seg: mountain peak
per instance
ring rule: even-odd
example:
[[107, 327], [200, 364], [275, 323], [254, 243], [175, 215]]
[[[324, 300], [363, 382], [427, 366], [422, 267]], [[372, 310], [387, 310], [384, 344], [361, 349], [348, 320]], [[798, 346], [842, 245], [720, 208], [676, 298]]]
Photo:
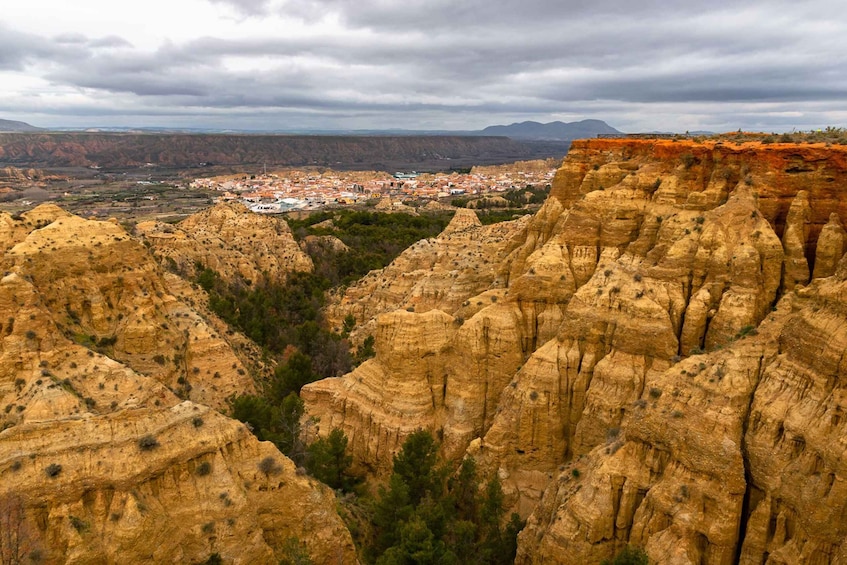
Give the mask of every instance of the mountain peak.
[[32, 132], [39, 131], [42, 129], [21, 121], [0, 119], [0, 132]]
[[519, 123], [514, 123], [507, 126], [501, 125], [490, 126], [481, 131], [483, 135], [490, 135], [504, 136], [517, 139], [570, 141], [580, 138], [594, 137], [598, 134], [608, 134], [621, 133], [601, 120], [593, 119], [585, 120], [567, 123], [556, 121], [545, 124], [533, 121], [526, 121]]

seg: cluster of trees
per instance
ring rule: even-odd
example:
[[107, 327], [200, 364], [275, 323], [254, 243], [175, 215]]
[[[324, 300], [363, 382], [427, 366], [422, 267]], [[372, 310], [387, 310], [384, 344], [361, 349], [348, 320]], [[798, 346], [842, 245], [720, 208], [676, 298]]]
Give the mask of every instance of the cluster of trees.
[[[315, 272], [326, 281], [329, 286], [346, 286], [359, 279], [371, 270], [385, 267], [404, 250], [418, 240], [438, 235], [449, 222], [451, 215], [440, 213], [415, 216], [403, 213], [390, 214], [368, 211], [341, 210], [314, 214], [303, 220], [288, 219], [288, 223], [297, 238], [302, 239], [309, 235], [324, 236], [329, 235], [339, 238], [349, 249], [341, 251], [328, 245], [311, 245], [306, 248], [315, 263]], [[332, 220], [332, 227], [320, 226], [327, 220]]]
[[378, 495], [372, 504], [374, 536], [364, 552], [365, 559], [378, 565], [433, 564], [513, 564], [517, 546], [516, 537], [524, 525], [516, 513], [504, 526], [503, 492], [496, 474], [480, 492], [480, 480], [474, 460], [466, 457], [456, 473], [451, 476], [447, 467], [438, 464], [438, 445], [428, 431], [417, 431], [409, 437], [393, 461], [393, 471], [387, 486], [379, 488]]
[[627, 546], [611, 559], [602, 560], [601, 565], [648, 565], [649, 563], [648, 557], [645, 551], [639, 547]]
[[531, 213], [526, 205], [539, 205], [543, 203], [549, 194], [552, 185], [547, 184], [543, 187], [537, 187], [533, 185], [528, 185], [522, 189], [513, 189], [498, 195], [507, 201], [501, 204], [491, 200], [481, 199], [474, 197], [464, 197], [453, 199], [450, 204], [457, 207], [467, 207], [469, 202], [476, 200], [476, 213], [482, 224], [487, 225], [504, 221], [509, 221], [526, 214]]
[[[334, 234], [350, 248], [346, 252], [325, 244], [307, 247], [316, 266], [314, 273], [291, 273], [284, 283], [235, 281], [227, 283], [213, 270], [201, 264], [195, 265], [196, 281], [209, 295], [209, 304], [212, 311], [253, 340], [278, 362], [273, 375], [263, 388], [262, 394], [241, 396], [233, 400], [233, 416], [249, 424], [259, 439], [275, 442], [280, 450], [299, 464], [305, 465], [309, 455], [299, 439], [303, 406], [298, 394], [303, 386], [320, 379], [342, 375], [374, 354], [373, 337], [368, 337], [356, 352], [351, 352], [346, 337], [355, 325], [355, 319], [347, 318], [340, 333], [329, 330], [322, 316], [328, 290], [356, 280], [372, 269], [384, 267], [404, 249], [419, 239], [439, 234], [450, 220], [444, 216], [417, 216], [345, 210], [315, 214], [303, 221], [288, 220], [297, 236]], [[314, 225], [331, 218], [335, 227], [332, 231]]]
[[[412, 433], [394, 460], [393, 473], [387, 485], [372, 496], [361, 487], [361, 479], [352, 473], [347, 437], [338, 429], [306, 446], [303, 441], [303, 403], [299, 396], [302, 386], [318, 379], [341, 374], [373, 354], [372, 337], [352, 356], [345, 338], [355, 325], [353, 317], [345, 319], [339, 334], [328, 330], [321, 316], [327, 290], [351, 282], [374, 268], [384, 267], [404, 249], [421, 238], [437, 235], [449, 221], [449, 216], [420, 216], [347, 211], [314, 215], [303, 221], [289, 221], [298, 237], [330, 234], [340, 238], [349, 248], [348, 252], [329, 245], [309, 247], [317, 272], [295, 273], [283, 284], [262, 283], [248, 284], [243, 280], [228, 284], [212, 270], [198, 264], [196, 282], [209, 293], [211, 309], [234, 327], [245, 333], [280, 361], [260, 395], [246, 395], [233, 399], [232, 416], [248, 424], [259, 439], [273, 442], [299, 466], [334, 489], [357, 494], [350, 499], [363, 511], [359, 529], [372, 532], [362, 540], [365, 560], [382, 565], [438, 563], [512, 563], [516, 549], [516, 535], [523, 525], [516, 513], [505, 525], [502, 490], [496, 476], [482, 488], [474, 460], [466, 459], [455, 473], [437, 461], [438, 445], [429, 432]], [[314, 225], [331, 218], [334, 229]]]
[[503, 198], [515, 205], [520, 206], [526, 204], [543, 204], [549, 194], [551, 189], [551, 185], [547, 184], [542, 187], [528, 184], [524, 189], [511, 190], [502, 194]]
[[467, 196], [456, 198], [451, 200], [451, 205], [461, 208], [468, 207], [469, 202], [476, 201], [475, 206], [478, 209], [503, 208], [510, 208], [518, 210], [528, 205], [542, 205], [548, 196], [551, 189], [551, 185], [547, 184], [542, 187], [538, 187], [534, 185], [527, 184], [524, 188], [515, 188], [496, 195], [504, 199], [507, 203], [500, 203], [483, 197]]

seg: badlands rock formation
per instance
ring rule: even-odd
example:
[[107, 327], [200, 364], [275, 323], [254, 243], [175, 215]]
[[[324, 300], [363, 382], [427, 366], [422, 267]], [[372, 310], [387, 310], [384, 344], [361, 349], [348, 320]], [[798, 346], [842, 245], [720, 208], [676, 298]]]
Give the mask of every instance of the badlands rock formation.
[[214, 329], [187, 303], [169, 293], [162, 270], [142, 244], [132, 238], [117, 223], [86, 220], [69, 214], [52, 205], [45, 205], [25, 214], [20, 223], [40, 228], [29, 231], [9, 232], [10, 239], [0, 242], [0, 246], [9, 247], [4, 258], [6, 269], [29, 279], [65, 336], [78, 343], [101, 351], [141, 373], [157, 379], [186, 398], [218, 408], [225, 408], [228, 396], [253, 389], [253, 383], [242, 362], [220, 333]]
[[[845, 467], [842, 381], [847, 377], [847, 265], [843, 219], [847, 210], [847, 149], [839, 146], [619, 139], [576, 141], [557, 175], [548, 201], [530, 221], [506, 227], [502, 239], [477, 239], [482, 263], [450, 246], [450, 234], [412, 247], [390, 266], [350, 289], [332, 312], [337, 319], [351, 312], [365, 327], [374, 318], [377, 356], [345, 377], [318, 382], [303, 388], [308, 411], [321, 418], [321, 433], [338, 426], [346, 430], [357, 464], [380, 475], [388, 470], [393, 453], [411, 430], [423, 426], [440, 436], [448, 459], [472, 453], [484, 471], [500, 475], [509, 500], [530, 522], [520, 538], [519, 563], [591, 563], [610, 557], [629, 543], [642, 546], [657, 563], [823, 563], [847, 561]], [[467, 277], [473, 284], [450, 285], [450, 259]]]
[[495, 285], [499, 264], [504, 260], [508, 243], [514, 235], [520, 233], [526, 220], [483, 226], [474, 212], [466, 209], [459, 209], [443, 232], [436, 238], [418, 241], [406, 250], [385, 269], [371, 272], [356, 284], [348, 288], [344, 294], [336, 297], [327, 308], [327, 319], [331, 325], [340, 327], [345, 316], [352, 313], [358, 324], [366, 324], [366, 329], [359, 328], [359, 333], [373, 333], [373, 320], [378, 314], [410, 308], [419, 313], [438, 308], [451, 313], [460, 308], [463, 302]]
[[290, 271], [310, 272], [313, 268], [311, 258], [298, 247], [288, 227], [287, 223], [274, 217], [248, 213], [243, 205], [236, 203], [222, 203], [187, 218], [176, 226], [153, 221], [141, 222], [135, 228], [151, 246], [156, 256], [165, 259], [188, 277], [193, 277], [198, 263], [215, 271], [225, 280], [231, 282], [238, 280], [259, 283], [267, 281], [281, 282]]
[[352, 539], [335, 512], [332, 492], [300, 474], [272, 444], [258, 442], [245, 426], [212, 410], [225, 408], [228, 396], [255, 390], [247, 365], [240, 360], [239, 336], [225, 336], [221, 322], [192, 306], [196, 295], [160, 268], [144, 245], [134, 240], [116, 223], [84, 220], [52, 206], [40, 206], [16, 220], [0, 213], [0, 244], [6, 274], [0, 280], [0, 417], [0, 514], [19, 504], [23, 511], [18, 520], [48, 563], [122, 563], [201, 562], [214, 553], [233, 563], [277, 563], [295, 538], [302, 541], [315, 562], [356, 562]]

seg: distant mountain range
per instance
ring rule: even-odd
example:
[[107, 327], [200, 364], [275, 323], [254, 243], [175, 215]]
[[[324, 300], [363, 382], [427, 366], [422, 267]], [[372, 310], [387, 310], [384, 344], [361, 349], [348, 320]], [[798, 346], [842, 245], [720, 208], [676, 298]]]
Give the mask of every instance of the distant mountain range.
[[[556, 141], [569, 142], [575, 139], [594, 137], [599, 134], [617, 134], [621, 132], [601, 120], [588, 119], [580, 121], [566, 123], [559, 121], [544, 123], [529, 121], [507, 125], [493, 125], [480, 130], [403, 130], [399, 129], [371, 130], [285, 130], [263, 131], [210, 128], [122, 127], [50, 128], [55, 131], [102, 133], [192, 134], [254, 134], [267, 135], [278, 134], [301, 135], [396, 136], [500, 136], [523, 141]], [[0, 132], [30, 132], [47, 131], [24, 122], [0, 119]]]
[[567, 123], [556, 121], [547, 124], [531, 121], [527, 121], [506, 126], [502, 125], [489, 126], [479, 132], [479, 135], [506, 136], [514, 139], [529, 140], [544, 140], [571, 141], [575, 139], [594, 137], [599, 134], [620, 134], [621, 132], [600, 120], [590, 119]]
[[32, 132], [41, 131], [41, 129], [24, 122], [11, 120], [0, 119], [0, 132]]

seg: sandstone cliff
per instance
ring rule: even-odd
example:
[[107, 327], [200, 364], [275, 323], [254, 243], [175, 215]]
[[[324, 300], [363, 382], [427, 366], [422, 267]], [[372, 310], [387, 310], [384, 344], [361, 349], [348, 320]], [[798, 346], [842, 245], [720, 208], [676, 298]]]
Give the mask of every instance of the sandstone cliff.
[[215, 271], [227, 282], [248, 281], [248, 284], [266, 282], [282, 282], [288, 273], [294, 271], [311, 271], [313, 267], [310, 257], [299, 248], [286, 222], [274, 217], [251, 213], [241, 204], [223, 203], [188, 217], [176, 226], [153, 221], [141, 222], [136, 227], [137, 232], [149, 243], [155, 255], [164, 259], [188, 278], [192, 278], [196, 273], [195, 265], [199, 263]]
[[0, 402], [4, 407], [0, 437], [0, 514], [10, 508], [9, 501], [21, 501], [23, 523], [49, 563], [201, 562], [214, 552], [234, 563], [276, 563], [294, 539], [300, 539], [315, 562], [357, 562], [351, 538], [335, 511], [335, 498], [328, 489], [301, 475], [272, 444], [259, 442], [245, 427], [209, 408], [225, 409], [228, 396], [253, 391], [254, 382], [242, 358], [252, 350], [243, 337], [231, 333], [202, 307], [200, 295], [181, 279], [162, 270], [144, 245], [130, 237], [117, 223], [84, 220], [52, 206], [41, 206], [16, 219], [0, 214], [0, 241], [6, 273], [0, 281]]
[[296, 472], [292, 463], [267, 442], [259, 442], [244, 426], [200, 405], [184, 402], [165, 409], [127, 409], [103, 416], [87, 415], [17, 425], [0, 433], [0, 498], [13, 493], [24, 499], [25, 519], [31, 526], [31, 536], [40, 538], [41, 553], [50, 563], [129, 563], [200, 562], [216, 552], [228, 563], [278, 563], [291, 539], [301, 540], [315, 563], [357, 562], [350, 535], [335, 512], [333, 493], [319, 483]]
[[467, 300], [493, 286], [497, 286], [498, 265], [503, 261], [509, 241], [522, 231], [525, 220], [483, 226], [474, 212], [466, 209], [459, 209], [443, 232], [436, 238], [422, 240], [409, 247], [386, 268], [370, 273], [340, 295], [333, 297], [326, 310], [328, 323], [340, 328], [345, 315], [352, 314], [360, 325], [358, 334], [373, 333], [373, 321], [377, 315], [399, 309], [413, 309], [417, 312], [425, 312], [436, 307], [452, 314]]
[[[318, 382], [303, 389], [309, 412], [321, 416], [323, 430], [339, 425], [349, 434], [358, 464], [384, 473], [401, 437], [414, 427], [427, 427], [444, 438], [444, 455], [458, 459], [466, 448], [488, 473], [498, 473], [515, 508], [532, 517], [520, 543], [519, 562], [584, 563], [608, 558], [629, 542], [646, 547], [652, 559], [664, 563], [799, 563], [843, 560], [840, 512], [847, 502], [837, 487], [845, 461], [837, 449], [842, 411], [838, 381], [844, 374], [844, 286], [833, 273], [846, 248], [841, 219], [847, 210], [847, 150], [839, 146], [604, 139], [575, 142], [555, 179], [552, 194], [540, 211], [496, 248], [496, 272], [479, 281], [459, 306], [451, 290], [415, 304], [408, 286], [388, 284], [416, 271], [409, 257], [434, 257], [411, 248], [395, 263], [348, 290], [341, 305], [363, 321], [394, 306], [430, 311], [428, 315], [397, 313], [377, 316], [377, 357], [341, 379]], [[380, 277], [397, 293], [378, 302]]]
[[36, 226], [7, 251], [4, 260], [7, 269], [30, 279], [64, 335], [78, 343], [103, 352], [143, 374], [154, 377], [185, 397], [218, 408], [224, 408], [228, 396], [253, 389], [253, 383], [243, 364], [221, 334], [210, 326], [191, 306], [169, 293], [162, 270], [142, 245], [115, 223], [92, 221], [66, 214], [54, 206], [41, 206], [23, 216], [21, 223]]

